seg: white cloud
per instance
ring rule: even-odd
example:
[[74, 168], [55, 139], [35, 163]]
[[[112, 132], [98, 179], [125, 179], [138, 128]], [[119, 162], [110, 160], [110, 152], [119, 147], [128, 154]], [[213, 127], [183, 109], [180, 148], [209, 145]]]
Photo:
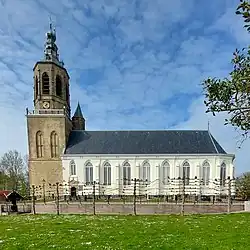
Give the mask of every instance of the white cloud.
[[[33, 93], [33, 76], [32, 69], [36, 61], [42, 59], [45, 34], [48, 28], [48, 16], [51, 15], [57, 26], [57, 42], [60, 54], [71, 76], [71, 89], [72, 113], [75, 109], [78, 99], [82, 105], [83, 112], [87, 119], [87, 129], [157, 129], [168, 128], [173, 124], [180, 128], [204, 129], [208, 125], [201, 98], [195, 101], [196, 96], [201, 94], [201, 80], [208, 76], [226, 76], [230, 70], [231, 55], [236, 45], [247, 43], [248, 37], [234, 13], [235, 1], [222, 0], [216, 5], [205, 5], [204, 16], [195, 10], [196, 6], [194, 1], [174, 0], [137, 1], [122, 0], [72, 1], [65, 0], [57, 1], [25, 1], [9, 0], [0, 5], [1, 16], [0, 21], [0, 114], [3, 120], [0, 124], [1, 138], [4, 143], [0, 147], [0, 155], [13, 147], [26, 154], [27, 148], [25, 110], [26, 106], [32, 107]], [[225, 148], [231, 152], [237, 152], [237, 163], [240, 171], [246, 170], [249, 157], [244, 157], [245, 146], [239, 152], [235, 146], [235, 133], [232, 128], [223, 126], [223, 118], [219, 116], [210, 120], [212, 132]], [[86, 83], [83, 79], [88, 79]]]

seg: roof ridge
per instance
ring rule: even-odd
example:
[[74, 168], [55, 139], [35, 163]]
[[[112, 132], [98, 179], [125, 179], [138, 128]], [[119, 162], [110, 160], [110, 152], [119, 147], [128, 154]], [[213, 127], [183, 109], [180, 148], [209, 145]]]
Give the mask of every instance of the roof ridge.
[[219, 152], [215, 144], [213, 137], [208, 129], [208, 133], [214, 147], [217, 153], [218, 155], [219, 153]]

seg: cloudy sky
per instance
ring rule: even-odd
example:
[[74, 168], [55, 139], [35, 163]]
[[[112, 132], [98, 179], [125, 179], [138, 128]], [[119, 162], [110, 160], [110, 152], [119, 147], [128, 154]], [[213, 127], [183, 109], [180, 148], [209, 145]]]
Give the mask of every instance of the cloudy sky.
[[201, 84], [202, 80], [210, 76], [225, 77], [232, 68], [230, 61], [234, 50], [249, 45], [249, 36], [242, 26], [241, 17], [234, 15], [239, 0], [213, 0], [209, 1], [187, 0], [57, 0], [0, 0], [0, 109], [1, 118], [0, 127], [0, 155], [10, 149], [16, 149], [24, 155], [27, 151], [25, 107], [32, 108], [33, 92], [33, 67], [35, 62], [43, 58], [43, 47], [50, 14], [56, 26], [60, 57], [65, 63], [71, 77], [71, 86], [72, 110], [74, 110], [79, 99], [83, 113], [87, 120], [87, 130], [142, 129], [207, 129], [208, 119], [210, 123], [210, 130], [227, 152], [236, 154], [237, 174], [249, 170], [250, 155], [248, 151], [250, 144], [249, 139], [238, 149], [239, 134], [234, 129], [223, 125], [225, 116], [221, 115], [217, 117], [205, 114]]

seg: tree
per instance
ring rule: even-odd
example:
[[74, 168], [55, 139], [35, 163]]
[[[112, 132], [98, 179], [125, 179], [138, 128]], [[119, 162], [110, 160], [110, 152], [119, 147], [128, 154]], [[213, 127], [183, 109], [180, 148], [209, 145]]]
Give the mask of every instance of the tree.
[[7, 188], [9, 180], [8, 176], [4, 173], [4, 171], [0, 169], [0, 190], [5, 190], [9, 188]]
[[0, 178], [0, 182], [4, 188], [4, 189], [8, 189], [15, 190], [19, 192], [24, 195], [26, 191], [28, 179], [27, 178], [27, 165], [25, 160], [18, 151], [14, 150], [10, 150], [3, 155], [0, 160], [0, 171], [1, 173]]
[[237, 196], [245, 200], [246, 200], [250, 199], [250, 172], [246, 172], [239, 177], [236, 182], [236, 188]]
[[[241, 51], [237, 49], [233, 54], [232, 65], [233, 63], [233, 69], [229, 75], [229, 77], [224, 79], [210, 78], [207, 79], [202, 83], [205, 94], [205, 100], [204, 102], [207, 107], [207, 111], [205, 112], [210, 112], [214, 115], [220, 112], [227, 112], [230, 118], [225, 120], [225, 125], [230, 124], [235, 127], [243, 131], [243, 135], [247, 135], [249, 131], [250, 127], [250, 45], [247, 49], [244, 47]], [[242, 15], [243, 19], [247, 24], [243, 26], [250, 32], [250, 25], [248, 24], [250, 21], [250, 4], [246, 1], [241, 0], [236, 12], [237, 15]]]

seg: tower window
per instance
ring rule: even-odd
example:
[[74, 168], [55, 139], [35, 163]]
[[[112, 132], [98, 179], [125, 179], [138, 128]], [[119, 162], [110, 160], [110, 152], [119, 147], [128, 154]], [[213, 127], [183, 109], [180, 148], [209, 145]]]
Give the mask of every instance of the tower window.
[[50, 140], [51, 142], [51, 157], [54, 158], [58, 157], [58, 136], [56, 132], [54, 130], [51, 134]]
[[43, 153], [43, 135], [41, 131], [38, 131], [36, 134], [36, 148], [37, 158], [42, 158], [44, 154]]
[[49, 78], [48, 74], [45, 72], [42, 74], [42, 90], [43, 94], [48, 94], [50, 93]]
[[56, 78], [56, 95], [61, 97], [62, 95], [62, 86], [61, 77], [57, 75]]
[[38, 94], [38, 79], [36, 75], [35, 80], [35, 100], [37, 98]]

